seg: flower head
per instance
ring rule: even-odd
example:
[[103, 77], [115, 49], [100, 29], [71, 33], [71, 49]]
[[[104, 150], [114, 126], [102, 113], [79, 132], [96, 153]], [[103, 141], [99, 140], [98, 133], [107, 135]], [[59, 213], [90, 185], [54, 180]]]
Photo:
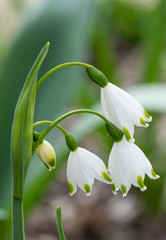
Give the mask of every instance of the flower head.
[[43, 142], [37, 147], [36, 151], [41, 161], [45, 164], [49, 171], [50, 171], [55, 168], [55, 164], [56, 156], [54, 149], [50, 143], [45, 140], [43, 140]]
[[126, 136], [127, 140], [129, 141], [133, 140], [134, 130], [134, 125], [138, 126], [147, 127], [150, 125], [146, 122], [150, 122], [153, 118], [149, 115], [138, 101], [126, 92], [113, 84], [109, 83], [103, 88], [101, 88], [101, 102], [104, 115], [114, 124], [123, 131]]
[[71, 151], [69, 157], [67, 167], [67, 179], [68, 183], [69, 193], [72, 196], [77, 190], [77, 186], [86, 192], [86, 193], [88, 197], [91, 193], [92, 186], [94, 182], [94, 178], [95, 178], [103, 182], [110, 184], [112, 181], [108, 175], [108, 171], [104, 163], [99, 157], [85, 149], [78, 147], [75, 151]]
[[110, 176], [112, 179], [114, 183], [113, 184], [113, 192], [115, 195], [117, 190], [121, 189], [123, 196], [126, 196], [132, 184], [137, 187], [139, 187], [141, 191], [143, 191], [147, 188], [144, 183], [145, 174], [146, 174], [152, 179], [156, 179], [160, 177], [154, 172], [154, 171], [151, 164], [145, 155], [138, 146], [133, 143], [129, 143], [124, 136], [122, 141], [118, 143], [114, 143], [111, 153], [110, 153], [108, 165]]

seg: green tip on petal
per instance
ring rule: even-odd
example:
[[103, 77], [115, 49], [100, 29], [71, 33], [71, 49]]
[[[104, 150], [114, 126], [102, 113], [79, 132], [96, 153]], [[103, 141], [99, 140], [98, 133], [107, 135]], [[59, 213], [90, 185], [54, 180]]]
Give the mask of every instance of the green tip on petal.
[[71, 182], [68, 181], [68, 185], [69, 193], [72, 197], [74, 190], [74, 188]]
[[152, 176], [156, 179], [158, 179], [160, 176], [155, 173], [153, 169], [154, 168], [151, 168], [151, 172]]
[[137, 178], [137, 182], [139, 186], [141, 191], [145, 191], [147, 188], [144, 183], [143, 180], [142, 176], [140, 174]]
[[42, 161], [47, 168], [49, 172], [50, 171], [52, 170], [52, 167], [51, 169], [47, 162]]
[[151, 118], [151, 116], [147, 113], [145, 109], [143, 109], [144, 113], [144, 114], [147, 118]]
[[114, 183], [112, 185], [112, 192], [115, 196], [117, 194], [116, 189], [116, 187]]
[[126, 127], [123, 127], [122, 129], [126, 137], [127, 141], [130, 141], [132, 139], [131, 135], [129, 131]]
[[101, 173], [103, 178], [107, 181], [111, 183], [112, 181], [112, 180], [108, 175], [106, 172], [102, 171]]
[[147, 126], [147, 123], [142, 119], [144, 118], [140, 118], [140, 122], [143, 126]]
[[55, 167], [55, 159], [51, 159], [49, 163], [49, 164], [53, 170]]
[[84, 187], [85, 191], [86, 191], [88, 197], [91, 193], [91, 189], [89, 185], [90, 184], [85, 184]]
[[105, 166], [108, 171], [108, 166], [104, 163]]
[[123, 183], [121, 186], [121, 190], [123, 194], [123, 196], [124, 198], [127, 194], [127, 189], [125, 185]]

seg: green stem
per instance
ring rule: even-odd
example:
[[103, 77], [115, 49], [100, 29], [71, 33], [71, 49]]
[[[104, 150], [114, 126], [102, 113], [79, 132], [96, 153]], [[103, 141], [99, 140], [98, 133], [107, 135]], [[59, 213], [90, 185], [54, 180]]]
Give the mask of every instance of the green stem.
[[33, 124], [33, 127], [39, 126], [41, 124], [49, 124], [49, 126], [43, 131], [38, 139], [33, 146], [32, 153], [34, 154], [35, 151], [40, 142], [42, 142], [42, 141], [47, 134], [51, 131], [51, 129], [64, 119], [72, 115], [80, 113], [90, 113], [98, 116], [103, 119], [106, 123], [109, 123], [108, 119], [106, 118], [101, 114], [92, 110], [84, 109], [79, 109], [77, 110], [71, 111], [61, 116], [52, 122], [48, 121], [43, 121], [35, 122], [37, 123]]
[[57, 124], [58, 125], [54, 126], [61, 130], [61, 132], [63, 132], [65, 136], [68, 135], [67, 131], [65, 131], [65, 129], [61, 127], [61, 126]]
[[[47, 124], [51, 124], [52, 122], [53, 121], [43, 120], [45, 121], [40, 121], [33, 124], [33, 128], [39, 126], [40, 125]], [[65, 133], [63, 134], [66, 135], [68, 134], [67, 131], [65, 131], [65, 129], [61, 127], [61, 126], [57, 124], [57, 125], [54, 126], [61, 130], [61, 132]]]
[[85, 63], [79, 62], [67, 62], [69, 63], [64, 63], [59, 65], [55, 67], [49, 71], [38, 81], [36, 86], [36, 90], [38, 90], [38, 89], [45, 81], [48, 77], [58, 70], [64, 68], [64, 67], [73, 66], [79, 66], [88, 67], [92, 65], [90, 65]]
[[25, 239], [24, 234], [24, 227], [23, 210], [23, 199], [18, 199], [13, 196], [13, 240], [23, 240]]

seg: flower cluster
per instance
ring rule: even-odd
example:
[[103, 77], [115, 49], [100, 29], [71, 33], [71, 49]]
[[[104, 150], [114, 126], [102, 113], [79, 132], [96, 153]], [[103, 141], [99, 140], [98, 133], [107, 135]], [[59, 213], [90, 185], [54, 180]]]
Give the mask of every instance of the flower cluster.
[[[55, 120], [54, 125], [60, 129], [65, 135], [66, 144], [70, 150], [67, 166], [67, 178], [69, 193], [71, 196], [76, 192], [78, 187], [87, 193], [87, 197], [91, 194], [94, 178], [108, 184], [112, 184], [112, 191], [115, 195], [120, 189], [124, 198], [126, 196], [132, 185], [139, 187], [142, 192], [147, 188], [144, 183], [145, 173], [152, 179], [160, 178], [154, 171], [150, 162], [140, 148], [134, 144], [135, 140], [133, 137], [134, 135], [134, 126], [144, 127], [148, 127], [152, 119], [153, 118], [149, 115], [138, 101], [126, 92], [108, 81], [104, 74], [95, 68], [91, 66], [86, 69], [90, 79], [101, 87], [101, 103], [104, 115], [96, 114], [104, 119], [107, 132], [107, 134], [113, 139], [114, 143], [109, 158], [107, 167], [101, 159], [93, 153], [89, 152], [89, 151], [78, 146], [74, 138], [64, 130], [61, 126], [57, 125]], [[52, 170], [55, 166], [55, 154], [53, 149], [49, 143], [44, 140], [38, 145], [37, 150], [39, 157], [49, 170]], [[34, 142], [40, 136], [36, 133], [34, 136]], [[85, 112], [93, 113], [90, 110]], [[77, 112], [81, 112], [81, 110], [77, 110]], [[67, 116], [71, 115], [71, 113], [66, 115]]]
[[126, 196], [132, 184], [136, 187], [139, 187], [141, 191], [147, 190], [144, 183], [145, 173], [152, 179], [160, 178], [154, 171], [151, 164], [145, 155], [138, 146], [135, 145], [133, 137], [134, 133], [134, 125], [138, 126], [147, 127], [152, 118], [145, 110], [137, 100], [121, 89], [111, 83], [107, 83], [104, 87], [101, 88], [101, 102], [103, 111], [108, 120], [123, 131], [124, 135], [115, 141], [110, 154], [108, 164], [108, 170], [100, 158], [94, 154], [82, 148], [78, 147], [71, 151], [68, 161], [67, 170], [67, 177], [69, 190], [69, 194], [72, 195], [77, 191], [77, 186], [90, 195], [94, 179], [97, 179], [108, 184], [112, 184], [112, 191], [115, 195], [120, 188], [124, 198]]

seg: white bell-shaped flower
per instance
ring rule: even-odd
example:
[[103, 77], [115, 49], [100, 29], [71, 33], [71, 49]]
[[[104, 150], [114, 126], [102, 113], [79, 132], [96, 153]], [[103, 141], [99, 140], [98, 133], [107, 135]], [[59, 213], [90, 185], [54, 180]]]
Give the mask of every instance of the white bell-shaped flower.
[[37, 147], [36, 151], [40, 159], [45, 165], [48, 169], [50, 171], [55, 168], [56, 160], [56, 155], [54, 149], [50, 143], [45, 140], [43, 140], [41, 144]]
[[117, 190], [121, 189], [124, 198], [126, 196], [132, 184], [137, 187], [139, 187], [141, 191], [143, 191], [147, 188], [144, 183], [145, 174], [146, 174], [152, 179], [156, 179], [160, 177], [154, 172], [154, 171], [151, 164], [145, 155], [138, 146], [133, 143], [129, 143], [126, 139], [127, 138], [123, 137], [122, 141], [118, 143], [114, 143], [109, 158], [108, 167], [110, 175], [114, 183], [112, 184], [113, 192], [115, 195]]
[[71, 151], [69, 157], [67, 167], [67, 179], [68, 183], [69, 193], [72, 196], [77, 190], [77, 186], [87, 193], [86, 194], [88, 197], [91, 193], [92, 186], [94, 182], [94, 178], [95, 178], [101, 181], [109, 184], [112, 183], [112, 179], [108, 176], [108, 171], [104, 163], [99, 157], [85, 149], [78, 147], [75, 151]]
[[122, 130], [125, 134], [128, 141], [132, 141], [133, 142], [134, 129], [134, 125], [138, 126], [147, 127], [150, 125], [146, 122], [150, 122], [153, 118], [149, 115], [138, 101], [126, 92], [113, 84], [109, 83], [103, 88], [101, 88], [101, 102], [104, 115], [116, 126]]

